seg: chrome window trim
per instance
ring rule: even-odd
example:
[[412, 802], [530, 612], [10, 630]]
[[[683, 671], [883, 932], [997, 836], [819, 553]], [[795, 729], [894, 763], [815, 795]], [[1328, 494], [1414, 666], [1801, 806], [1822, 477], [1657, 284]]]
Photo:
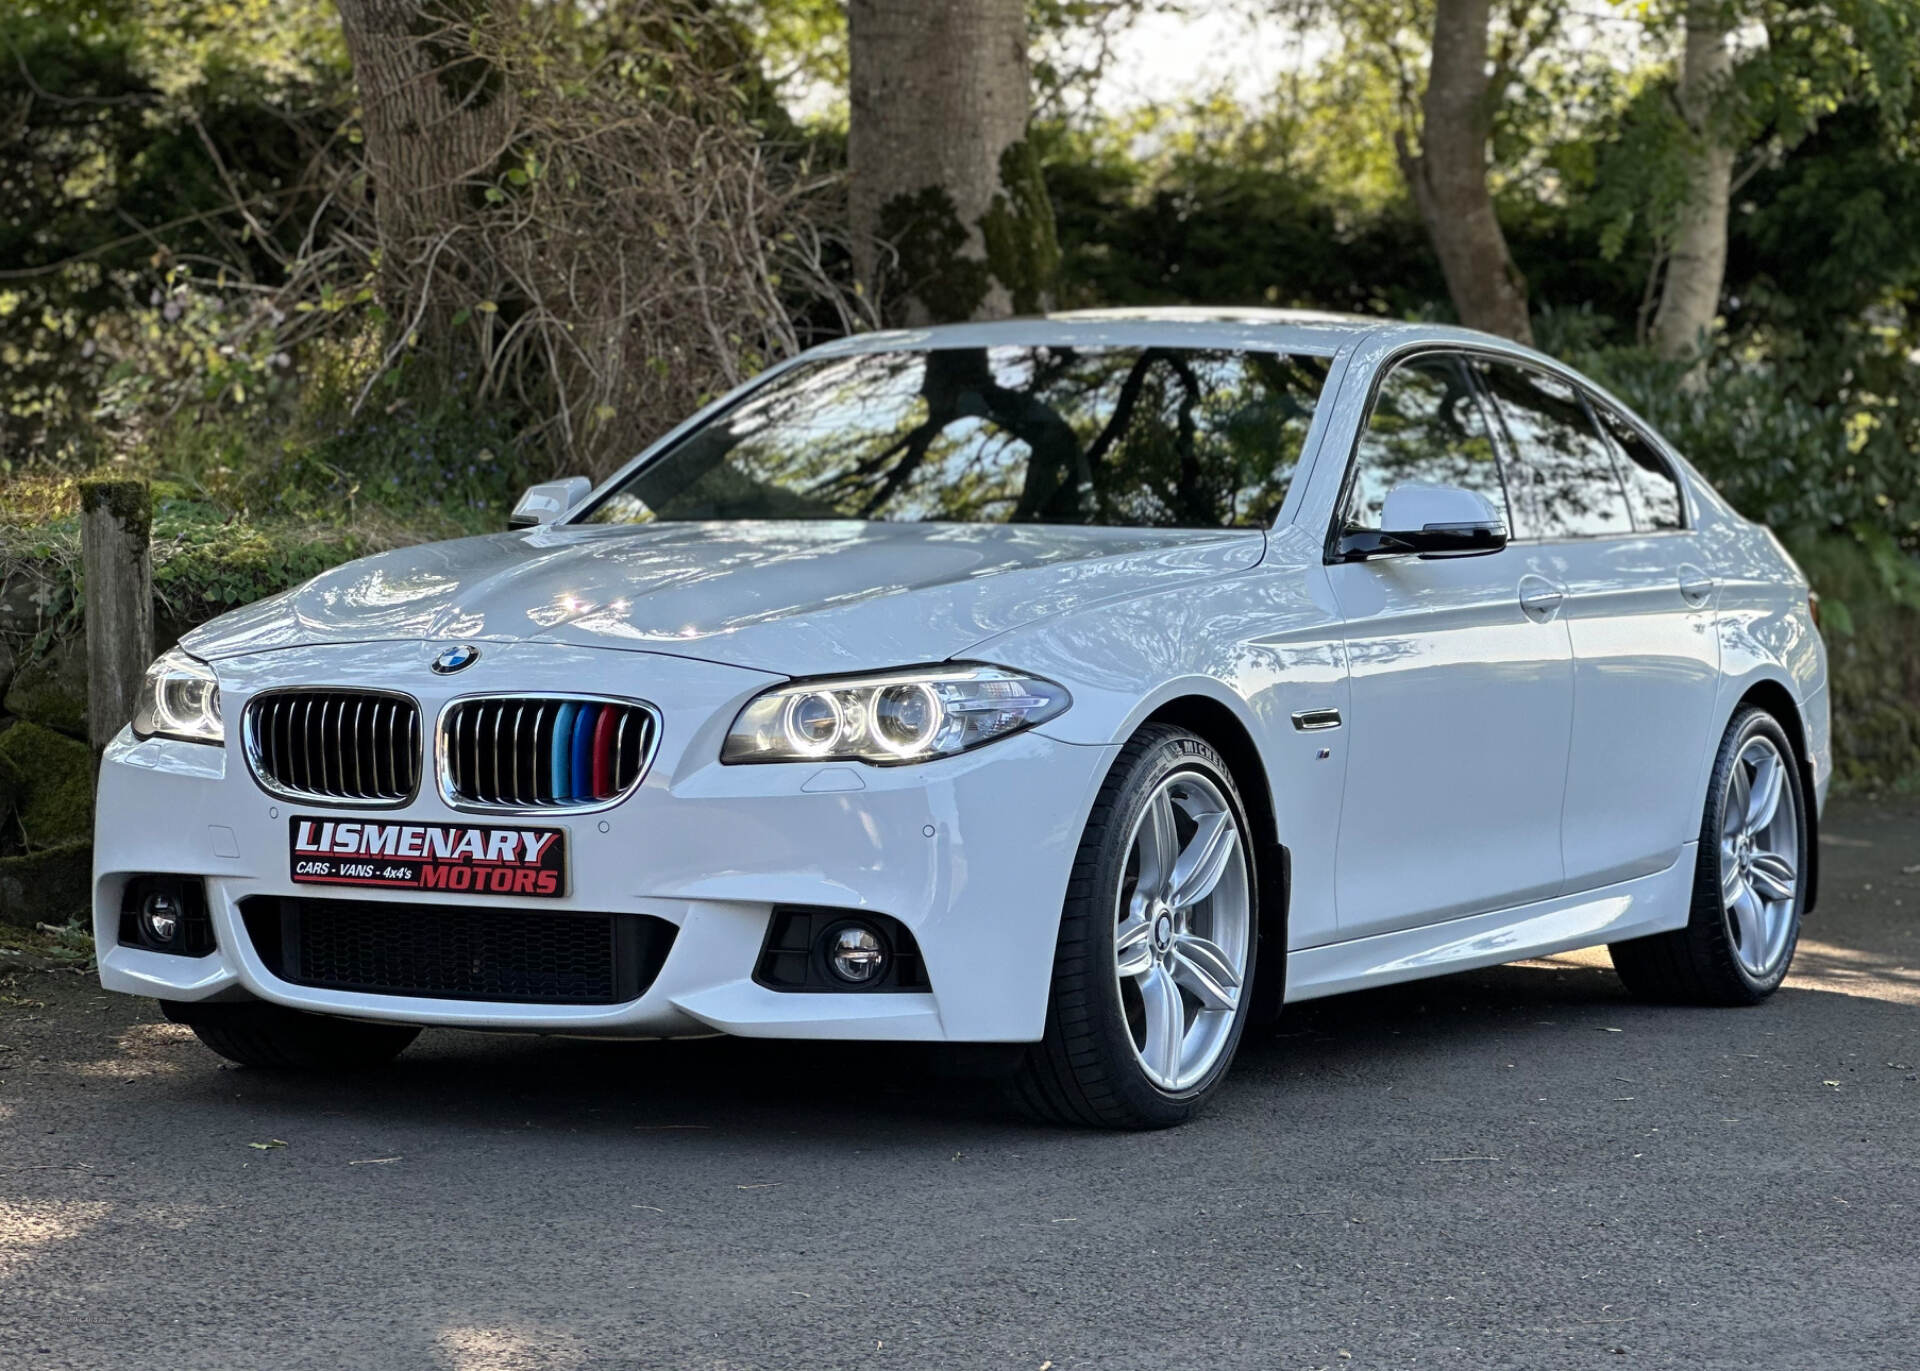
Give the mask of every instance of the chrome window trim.
[[[451, 810], [467, 813], [553, 818], [557, 816], [594, 814], [611, 809], [627, 801], [645, 781], [656, 758], [664, 727], [663, 713], [652, 702], [636, 698], [589, 692], [496, 690], [457, 695], [443, 702], [436, 717], [434, 731], [434, 771], [441, 801]], [[548, 701], [590, 702], [639, 709], [649, 716], [653, 727], [634, 779], [613, 798], [591, 802], [529, 806], [494, 804], [463, 799], [455, 792], [449, 759], [448, 726], [456, 706], [487, 701], [541, 702]]]
[[[419, 700], [408, 692], [386, 688], [341, 684], [305, 684], [266, 688], [249, 697], [243, 709], [240, 733], [241, 751], [253, 781], [263, 792], [277, 799], [304, 805], [346, 809], [399, 809], [417, 801], [426, 765], [417, 748], [413, 750], [414, 762], [413, 786], [405, 796], [395, 799], [359, 799], [286, 787], [267, 777], [261, 764], [257, 735], [260, 702], [286, 695], [308, 695], [334, 693], [388, 698], [411, 706], [417, 721], [424, 712]], [[311, 733], [306, 738], [311, 747]]]

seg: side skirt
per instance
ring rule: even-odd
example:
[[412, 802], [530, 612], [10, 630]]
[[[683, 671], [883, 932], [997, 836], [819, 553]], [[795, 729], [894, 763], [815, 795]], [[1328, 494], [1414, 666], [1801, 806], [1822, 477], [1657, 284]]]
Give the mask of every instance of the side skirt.
[[1285, 999], [1292, 1002], [1511, 962], [1676, 929], [1687, 923], [1698, 843], [1689, 842], [1667, 870], [1602, 888], [1425, 926], [1289, 952]]

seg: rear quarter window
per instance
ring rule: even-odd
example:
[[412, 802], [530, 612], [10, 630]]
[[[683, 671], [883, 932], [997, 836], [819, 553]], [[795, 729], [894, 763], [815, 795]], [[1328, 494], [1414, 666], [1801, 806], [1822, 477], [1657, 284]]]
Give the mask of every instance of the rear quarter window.
[[1680, 484], [1671, 466], [1640, 430], [1603, 403], [1594, 400], [1593, 406], [1603, 429], [1615, 445], [1632, 517], [1636, 528], [1645, 531], [1674, 530], [1685, 528], [1685, 507]]

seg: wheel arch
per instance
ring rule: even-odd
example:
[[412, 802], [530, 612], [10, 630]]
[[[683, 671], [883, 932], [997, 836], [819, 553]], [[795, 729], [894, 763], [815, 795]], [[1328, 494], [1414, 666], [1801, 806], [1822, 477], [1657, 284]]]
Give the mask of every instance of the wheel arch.
[[1270, 776], [1248, 727], [1228, 705], [1207, 695], [1182, 695], [1159, 704], [1139, 725], [1166, 724], [1184, 728], [1206, 740], [1225, 760], [1256, 830], [1254, 846], [1259, 914], [1254, 998], [1249, 1022], [1266, 1023], [1276, 1019], [1284, 999], [1288, 915], [1291, 886], [1291, 855], [1280, 835]]
[[1815, 779], [1809, 752], [1809, 743], [1804, 717], [1794, 694], [1784, 682], [1771, 677], [1762, 677], [1747, 684], [1723, 723], [1722, 734], [1740, 709], [1751, 706], [1763, 709], [1779, 722], [1793, 748], [1795, 763], [1801, 778], [1808, 833], [1806, 860], [1807, 897], [1804, 912], [1814, 911], [1819, 892], [1820, 855], [1819, 850], [1819, 813], [1815, 798]]

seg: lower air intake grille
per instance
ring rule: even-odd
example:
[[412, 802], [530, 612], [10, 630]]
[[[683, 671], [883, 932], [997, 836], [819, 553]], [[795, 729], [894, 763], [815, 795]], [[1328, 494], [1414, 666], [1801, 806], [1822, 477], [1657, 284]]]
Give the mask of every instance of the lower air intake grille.
[[276, 977], [294, 984], [334, 990], [458, 1000], [548, 1004], [620, 1004], [636, 999], [651, 985], [674, 939], [674, 926], [650, 916], [258, 896], [240, 902], [243, 918], [258, 955]]
[[516, 810], [577, 808], [604, 805], [625, 797], [640, 783], [651, 760], [659, 729], [652, 708], [633, 702], [581, 697], [540, 698], [492, 696], [457, 700], [447, 708], [440, 725], [441, 779], [446, 799], [464, 807]]

